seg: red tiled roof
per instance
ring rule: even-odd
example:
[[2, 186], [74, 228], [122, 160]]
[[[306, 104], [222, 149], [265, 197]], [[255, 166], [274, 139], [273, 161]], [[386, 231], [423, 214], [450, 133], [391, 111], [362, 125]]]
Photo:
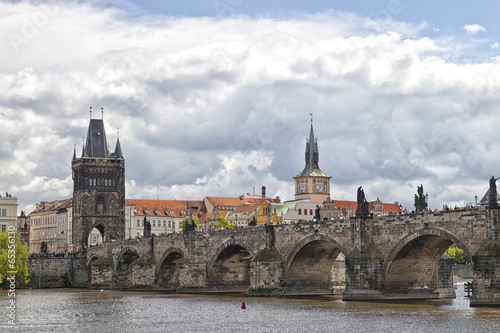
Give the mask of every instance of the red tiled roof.
[[[342, 210], [345, 215], [346, 211], [350, 204], [355, 213], [357, 209], [357, 201], [334, 200], [333, 200], [335, 203], [335, 207], [338, 208], [342, 209]], [[388, 213], [395, 212], [399, 212], [401, 211], [399, 207], [395, 204], [385, 203], [383, 203], [383, 210], [387, 212]], [[369, 211], [372, 211], [374, 207], [374, 200], [373, 202], [369, 202]]]
[[189, 216], [189, 206], [195, 206], [199, 208], [193, 210], [193, 216], [198, 216], [200, 212], [204, 213], [203, 209], [205, 206], [202, 201], [174, 200], [158, 200], [136, 199], [126, 199], [124, 204], [128, 205], [135, 206], [135, 215], [144, 216], [156, 216], [179, 217], [184, 217]]
[[56, 200], [57, 201], [45, 202], [43, 201], [38, 204], [37, 203], [37, 208], [28, 215], [35, 214], [45, 212], [55, 211], [59, 209], [64, 208], [71, 207], [72, 201], [71, 197], [70, 199]]
[[244, 205], [240, 206], [232, 212], [235, 213], [247, 213], [248, 217], [250, 215], [258, 209], [260, 205]]
[[260, 202], [265, 201], [269, 201], [275, 203], [279, 202], [279, 199], [261, 198], [250, 198], [230, 197], [207, 197], [207, 201], [208, 200], [215, 206], [216, 206], [238, 207], [246, 203], [255, 204], [260, 204]]

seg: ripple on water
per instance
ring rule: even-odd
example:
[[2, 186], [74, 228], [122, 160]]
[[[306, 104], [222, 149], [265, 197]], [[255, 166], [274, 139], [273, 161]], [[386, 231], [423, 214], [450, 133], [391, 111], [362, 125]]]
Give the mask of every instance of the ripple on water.
[[[309, 332], [354, 331], [361, 332], [455, 332], [496, 331], [500, 325], [500, 309], [490, 308], [469, 308], [467, 299], [457, 291], [458, 298], [454, 300], [427, 301], [392, 303], [358, 302], [343, 302], [334, 298], [297, 299], [285, 298], [253, 298], [242, 296], [211, 296], [158, 294], [151, 292], [132, 292], [60, 289], [56, 290], [18, 290], [17, 324], [14, 330], [9, 326], [9, 332], [113, 332]], [[6, 309], [8, 297], [0, 292], [0, 308]], [[246, 301], [247, 307], [246, 311], [241, 309], [241, 301]], [[0, 323], [0, 332], [4, 331], [5, 323]]]

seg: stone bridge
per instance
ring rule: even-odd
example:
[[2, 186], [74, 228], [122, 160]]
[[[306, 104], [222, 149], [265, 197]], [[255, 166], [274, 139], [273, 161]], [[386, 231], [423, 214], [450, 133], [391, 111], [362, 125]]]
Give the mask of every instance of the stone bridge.
[[87, 249], [87, 260], [90, 288], [148, 288], [187, 292], [224, 291], [245, 291], [250, 294], [265, 295], [310, 294], [341, 294], [344, 300], [420, 298], [446, 298], [455, 296], [451, 271], [453, 260], [444, 255], [447, 248], [454, 243], [472, 259], [474, 272], [472, 306], [500, 305], [500, 272], [499, 209], [482, 208], [414, 214], [303, 223], [288, 225], [270, 225], [241, 229], [203, 232], [197, 231], [107, 243]]

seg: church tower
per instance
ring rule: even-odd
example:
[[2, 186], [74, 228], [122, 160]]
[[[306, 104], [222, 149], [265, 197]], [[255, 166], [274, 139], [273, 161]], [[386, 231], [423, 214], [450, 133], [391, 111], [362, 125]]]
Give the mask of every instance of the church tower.
[[94, 228], [98, 229], [106, 242], [112, 239], [123, 239], [125, 235], [125, 222], [124, 218], [125, 204], [125, 162], [118, 137], [114, 153], [109, 153], [103, 119], [92, 119], [92, 109], [90, 110], [91, 116], [86, 140], [82, 152], [81, 158], [76, 158], [76, 150], [73, 155], [72, 166], [72, 177], [74, 182], [72, 231], [73, 243], [75, 251], [87, 248], [89, 235]]
[[311, 202], [323, 203], [330, 195], [330, 181], [331, 177], [323, 172], [319, 167], [319, 153], [317, 140], [314, 136], [312, 118], [311, 123], [309, 139], [306, 141], [305, 156], [305, 167], [301, 173], [294, 177], [295, 183], [295, 200], [306, 199], [310, 199]]

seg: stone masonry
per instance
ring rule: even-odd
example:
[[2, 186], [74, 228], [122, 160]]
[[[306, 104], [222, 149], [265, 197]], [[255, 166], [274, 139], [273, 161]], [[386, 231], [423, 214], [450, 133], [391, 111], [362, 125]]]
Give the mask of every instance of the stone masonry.
[[498, 210], [486, 208], [474, 209], [344, 220], [271, 226], [204, 232], [194, 231], [186, 233], [108, 243], [88, 249], [87, 264], [91, 274], [90, 287], [129, 288], [154, 288], [184, 291], [236, 290], [265, 295], [294, 294], [331, 294], [343, 291], [343, 300], [368, 299], [422, 298], [438, 298], [454, 296], [451, 271], [452, 267], [451, 259], [443, 257], [445, 250], [454, 243], [465, 251], [474, 262], [474, 294], [471, 300], [472, 306], [500, 304], [500, 252]]

